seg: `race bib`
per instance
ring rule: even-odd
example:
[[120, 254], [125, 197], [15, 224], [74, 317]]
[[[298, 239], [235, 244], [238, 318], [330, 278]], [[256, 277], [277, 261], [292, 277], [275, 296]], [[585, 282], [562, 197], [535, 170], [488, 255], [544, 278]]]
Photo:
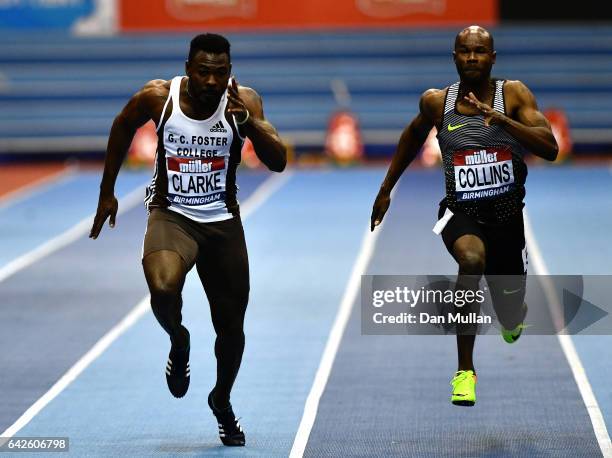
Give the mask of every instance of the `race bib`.
[[515, 180], [514, 175], [511, 150], [507, 147], [494, 147], [472, 150], [464, 150], [455, 152], [453, 157], [456, 195], [457, 201], [465, 201], [485, 199], [508, 193], [513, 189]]
[[168, 183], [168, 196], [171, 202], [189, 206], [200, 206], [225, 199], [225, 178], [224, 171], [226, 166], [224, 157], [200, 158], [167, 157]]

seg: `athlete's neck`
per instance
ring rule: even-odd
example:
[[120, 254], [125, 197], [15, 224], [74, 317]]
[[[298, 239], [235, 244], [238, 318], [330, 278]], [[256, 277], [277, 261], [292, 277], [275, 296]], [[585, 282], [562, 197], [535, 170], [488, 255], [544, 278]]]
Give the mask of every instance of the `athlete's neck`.
[[461, 81], [461, 92], [460, 97], [467, 96], [471, 91], [475, 95], [478, 100], [483, 101], [487, 100], [491, 95], [493, 87], [493, 81], [490, 77], [480, 81]]

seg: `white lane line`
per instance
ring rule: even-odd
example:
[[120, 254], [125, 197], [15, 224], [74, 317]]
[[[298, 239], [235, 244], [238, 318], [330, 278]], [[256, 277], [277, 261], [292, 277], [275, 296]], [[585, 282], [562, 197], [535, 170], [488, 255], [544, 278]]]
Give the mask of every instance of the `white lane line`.
[[122, 334], [141, 318], [149, 309], [149, 296], [147, 296], [134, 308], [117, 324], [108, 332], [84, 355], [40, 398], [12, 425], [5, 431], [0, 436], [4, 438], [10, 438], [31, 421], [36, 415], [68, 386]]
[[6, 207], [17, 203], [48, 190], [52, 186], [60, 184], [66, 181], [74, 175], [78, 168], [74, 166], [70, 166], [34, 181], [18, 188], [0, 197], [0, 210]]
[[[12, 425], [0, 435], [3, 438], [10, 438], [30, 422], [36, 415], [64, 390], [119, 337], [124, 333], [149, 311], [149, 295], [147, 295], [117, 324], [110, 330], [83, 356], [39, 399]], [[266, 179], [243, 204], [244, 211], [240, 210], [244, 220], [257, 209], [290, 178], [291, 173], [286, 172], [288, 176], [282, 179], [276, 173]], [[140, 198], [144, 198], [144, 186], [140, 194]], [[86, 223], [91, 224], [91, 217]], [[88, 224], [85, 229], [90, 229]]]
[[360, 291], [361, 277], [365, 272], [373, 254], [376, 242], [382, 230], [384, 222], [373, 231], [375, 232], [370, 232], [369, 224], [363, 237], [359, 254], [355, 263], [341, 301], [340, 306], [329, 336], [312, 386], [306, 401], [303, 414], [289, 457], [296, 458], [303, 456], [318, 410], [320, 399], [326, 386], [332, 367], [355, 301]]
[[[95, 214], [91, 214], [69, 229], [8, 263], [0, 269], [0, 283], [17, 272], [75, 241], [79, 238], [88, 233], [91, 228]], [[122, 198], [119, 202], [118, 216], [124, 213], [143, 201], [144, 197], [144, 190], [148, 183], [143, 184]]]
[[[557, 334], [562, 349], [569, 364], [590, 418], [599, 446], [605, 458], [612, 458], [612, 443], [601, 411], [585, 371], [570, 335]], [[530, 259], [537, 275], [545, 276], [550, 275], [536, 240], [526, 209], [524, 211], [525, 234], [529, 250]], [[560, 301], [559, 300], [549, 279], [542, 278], [545, 295], [549, 304]], [[553, 318], [558, 326], [559, 319], [553, 312]]]
[[244, 219], [253, 213], [273, 194], [280, 188], [293, 176], [293, 170], [286, 170], [282, 173], [274, 173], [258, 186], [245, 202], [240, 204], [240, 210], [241, 218]]

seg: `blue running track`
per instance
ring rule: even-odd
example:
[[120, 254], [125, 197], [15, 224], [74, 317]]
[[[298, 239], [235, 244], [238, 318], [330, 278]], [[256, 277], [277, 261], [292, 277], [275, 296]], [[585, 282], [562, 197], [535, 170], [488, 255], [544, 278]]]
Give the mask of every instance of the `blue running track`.
[[[206, 397], [214, 382], [213, 332], [208, 305], [196, 275], [190, 274], [184, 289], [184, 321], [192, 336], [192, 384], [186, 397], [177, 401], [168, 392], [163, 373], [170, 342], [149, 311], [15, 435], [19, 436], [69, 436], [71, 454], [78, 456], [286, 456], [290, 453], [319, 364], [367, 227], [372, 202], [385, 172], [383, 168], [298, 170], [244, 221], [251, 267], [251, 295], [246, 323], [247, 346], [232, 400], [247, 434], [247, 448], [226, 448], [220, 445], [215, 421], [206, 405]], [[305, 456], [454, 456], [477, 457], [601, 456], [590, 418], [557, 337], [527, 336], [511, 347], [498, 336], [479, 336], [476, 345], [476, 363], [479, 371], [478, 404], [472, 409], [451, 406], [449, 381], [457, 364], [453, 337], [430, 336], [363, 336], [360, 332], [359, 303], [355, 305], [341, 341], [305, 451]], [[82, 356], [148, 294], [139, 260], [146, 215], [140, 204], [119, 215], [115, 229], [104, 228], [98, 241], [87, 239], [87, 234], [0, 281], [0, 345], [3, 350], [0, 384], [0, 433], [8, 428]], [[612, 223], [612, 176], [607, 168], [532, 168], [529, 174], [527, 208], [537, 240], [550, 273], [611, 274], [612, 251], [607, 237]], [[366, 271], [372, 274], [452, 274], [456, 269], [439, 238], [431, 232], [443, 190], [442, 172], [414, 170], [402, 178]], [[74, 226], [95, 211], [99, 172], [78, 172], [0, 209], [0, 268]], [[607, 425], [612, 429], [611, 336], [578, 336], [573, 339]], [[148, 173], [122, 173], [116, 190], [119, 198], [144, 187]], [[242, 203], [270, 176], [263, 173], [239, 173]]]

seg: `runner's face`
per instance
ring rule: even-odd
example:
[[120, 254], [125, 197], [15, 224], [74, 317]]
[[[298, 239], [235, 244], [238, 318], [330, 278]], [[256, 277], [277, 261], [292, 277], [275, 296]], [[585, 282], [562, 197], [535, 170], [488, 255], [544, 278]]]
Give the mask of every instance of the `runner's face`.
[[453, 56], [458, 73], [462, 81], [473, 82], [478, 82], [489, 78], [496, 55], [491, 46], [491, 41], [487, 35], [480, 33], [464, 33], [459, 36], [456, 41]]
[[217, 54], [198, 51], [186, 65], [186, 72], [189, 77], [190, 81], [188, 88], [191, 96], [205, 105], [214, 105], [218, 104], [220, 99], [227, 87], [231, 73], [231, 66], [227, 53]]

